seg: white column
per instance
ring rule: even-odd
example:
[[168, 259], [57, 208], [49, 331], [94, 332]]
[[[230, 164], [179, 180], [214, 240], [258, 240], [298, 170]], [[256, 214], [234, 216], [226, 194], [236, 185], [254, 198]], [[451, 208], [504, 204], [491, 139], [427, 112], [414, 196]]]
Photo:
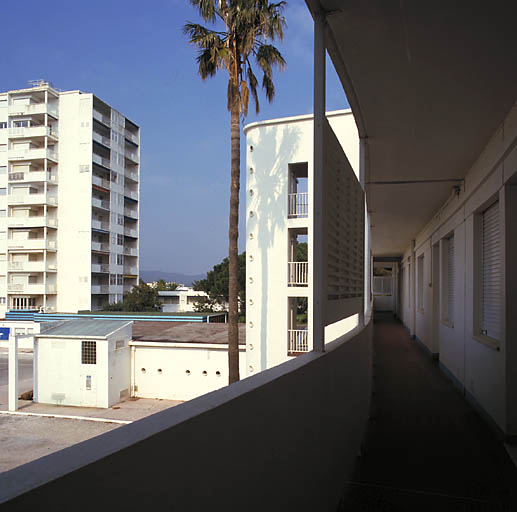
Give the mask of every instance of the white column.
[[312, 232], [313, 262], [312, 310], [312, 326], [313, 350], [320, 352], [324, 352], [324, 329], [326, 317], [325, 308], [327, 298], [325, 248], [326, 239], [325, 234], [324, 197], [325, 122], [326, 100], [326, 60], [325, 37], [326, 20], [323, 13], [317, 13], [314, 18], [314, 150], [312, 198], [313, 223]]
[[18, 408], [18, 340], [16, 335], [13, 334], [9, 337], [8, 348], [8, 407], [9, 411], [16, 411]]

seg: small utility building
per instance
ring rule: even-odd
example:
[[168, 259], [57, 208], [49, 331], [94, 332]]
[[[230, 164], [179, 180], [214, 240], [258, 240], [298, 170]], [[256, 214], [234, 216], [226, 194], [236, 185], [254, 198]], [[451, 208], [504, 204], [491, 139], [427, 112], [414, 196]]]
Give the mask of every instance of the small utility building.
[[132, 335], [132, 321], [105, 320], [97, 321], [88, 319], [67, 321], [44, 332], [34, 336], [34, 361], [35, 365], [34, 386], [34, 402], [74, 406], [107, 408], [129, 397], [130, 389], [130, 370], [131, 366], [129, 342]]

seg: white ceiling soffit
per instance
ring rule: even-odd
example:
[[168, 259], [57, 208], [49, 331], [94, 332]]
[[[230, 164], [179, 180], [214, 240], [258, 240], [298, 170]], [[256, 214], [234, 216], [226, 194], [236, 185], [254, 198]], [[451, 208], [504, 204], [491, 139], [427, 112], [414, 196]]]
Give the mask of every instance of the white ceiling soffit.
[[327, 47], [355, 116], [360, 136], [367, 139], [366, 182], [429, 180], [427, 184], [383, 185], [367, 185], [368, 201], [372, 214], [374, 254], [381, 256], [400, 255], [450, 195], [454, 182], [437, 183], [430, 180], [463, 178], [517, 98], [517, 31], [515, 27], [516, 4], [512, 1], [503, 2], [378, 0], [305, 0], [313, 13], [325, 11], [328, 23]]

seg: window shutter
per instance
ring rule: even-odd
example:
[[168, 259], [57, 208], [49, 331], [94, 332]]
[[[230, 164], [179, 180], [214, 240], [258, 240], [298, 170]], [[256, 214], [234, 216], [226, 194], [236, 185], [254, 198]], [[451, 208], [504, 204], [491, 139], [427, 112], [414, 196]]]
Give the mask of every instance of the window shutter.
[[454, 236], [452, 236], [448, 239], [447, 270], [447, 312], [448, 320], [452, 322], [454, 318], [455, 289], [455, 272], [454, 249]]
[[482, 324], [481, 328], [483, 334], [492, 338], [499, 340], [500, 336], [501, 288], [501, 267], [499, 213], [499, 203], [496, 202], [482, 214]]

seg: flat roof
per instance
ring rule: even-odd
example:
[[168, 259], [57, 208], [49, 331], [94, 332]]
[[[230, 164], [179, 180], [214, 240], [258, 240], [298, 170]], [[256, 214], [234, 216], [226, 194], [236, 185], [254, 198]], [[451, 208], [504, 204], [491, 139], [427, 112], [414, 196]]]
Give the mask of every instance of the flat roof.
[[[215, 344], [227, 344], [228, 340], [228, 324], [222, 323], [205, 323], [149, 321], [135, 321], [133, 325], [133, 333], [132, 340], [137, 341], [168, 343], [192, 343]], [[239, 324], [239, 345], [245, 344], [246, 327], [244, 323]]]
[[50, 328], [39, 334], [35, 334], [36, 337], [68, 337], [106, 337], [116, 331], [132, 323], [131, 321], [112, 320], [76, 319], [65, 321], [59, 325]]

